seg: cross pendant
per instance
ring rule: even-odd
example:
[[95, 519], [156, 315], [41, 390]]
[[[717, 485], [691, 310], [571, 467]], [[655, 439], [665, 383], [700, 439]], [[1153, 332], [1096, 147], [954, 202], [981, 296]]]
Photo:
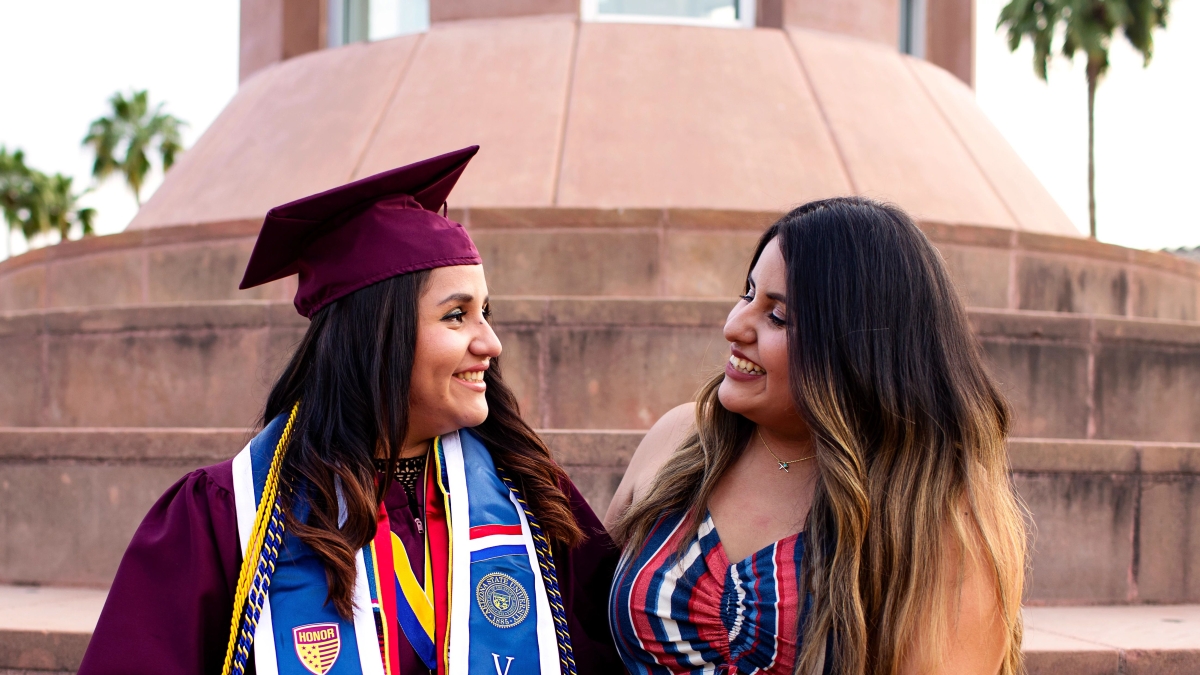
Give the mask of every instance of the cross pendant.
[[778, 462], [779, 468], [778, 466], [779, 470], [790, 473], [789, 468], [788, 469], [790, 463], [781, 461]]

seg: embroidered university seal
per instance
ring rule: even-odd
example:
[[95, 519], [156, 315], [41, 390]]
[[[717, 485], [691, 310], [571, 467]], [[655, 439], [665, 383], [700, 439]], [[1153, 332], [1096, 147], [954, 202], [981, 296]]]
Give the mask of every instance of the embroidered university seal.
[[340, 632], [337, 623], [318, 623], [300, 626], [293, 628], [293, 635], [296, 653], [304, 667], [316, 675], [324, 675], [332, 668], [340, 653]]
[[477, 603], [487, 620], [497, 628], [510, 628], [520, 624], [529, 614], [529, 597], [523, 586], [514, 578], [506, 574], [493, 572], [486, 575], [479, 581], [476, 590]]

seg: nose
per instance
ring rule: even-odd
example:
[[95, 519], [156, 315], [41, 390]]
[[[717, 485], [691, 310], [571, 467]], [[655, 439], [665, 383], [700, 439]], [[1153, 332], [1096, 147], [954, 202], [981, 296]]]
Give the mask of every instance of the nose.
[[501, 355], [502, 349], [502, 345], [498, 337], [495, 333], [490, 323], [486, 321], [480, 321], [478, 325], [478, 330], [477, 334], [470, 344], [469, 351], [474, 355], [480, 357], [495, 358]]
[[728, 342], [746, 345], [756, 342], [756, 332], [750, 316], [752, 303], [740, 302], [730, 311], [723, 330], [723, 336]]

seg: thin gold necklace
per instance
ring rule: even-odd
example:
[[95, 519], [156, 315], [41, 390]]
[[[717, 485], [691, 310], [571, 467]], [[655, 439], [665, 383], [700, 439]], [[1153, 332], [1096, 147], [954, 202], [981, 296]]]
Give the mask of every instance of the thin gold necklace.
[[756, 428], [756, 432], [763, 444], [778, 463], [778, 469], [786, 473], [790, 473], [789, 466], [791, 464], [806, 461], [815, 457], [815, 454], [810, 456], [788, 461], [782, 460], [770, 447], [761, 433], [761, 431]]

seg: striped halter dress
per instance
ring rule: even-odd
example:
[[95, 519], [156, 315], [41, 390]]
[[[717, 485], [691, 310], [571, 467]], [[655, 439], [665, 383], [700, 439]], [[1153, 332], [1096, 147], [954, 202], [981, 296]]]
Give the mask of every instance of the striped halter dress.
[[804, 549], [803, 535], [796, 534], [769, 545], [734, 565], [728, 560], [711, 516], [707, 515], [680, 559], [680, 539], [685, 536], [684, 513], [661, 517], [640, 549], [626, 551], [617, 569], [609, 604], [610, 623], [617, 647], [627, 669], [634, 675], [695, 673], [791, 675], [797, 654], [798, 629], [806, 601], [802, 596], [800, 570]]

